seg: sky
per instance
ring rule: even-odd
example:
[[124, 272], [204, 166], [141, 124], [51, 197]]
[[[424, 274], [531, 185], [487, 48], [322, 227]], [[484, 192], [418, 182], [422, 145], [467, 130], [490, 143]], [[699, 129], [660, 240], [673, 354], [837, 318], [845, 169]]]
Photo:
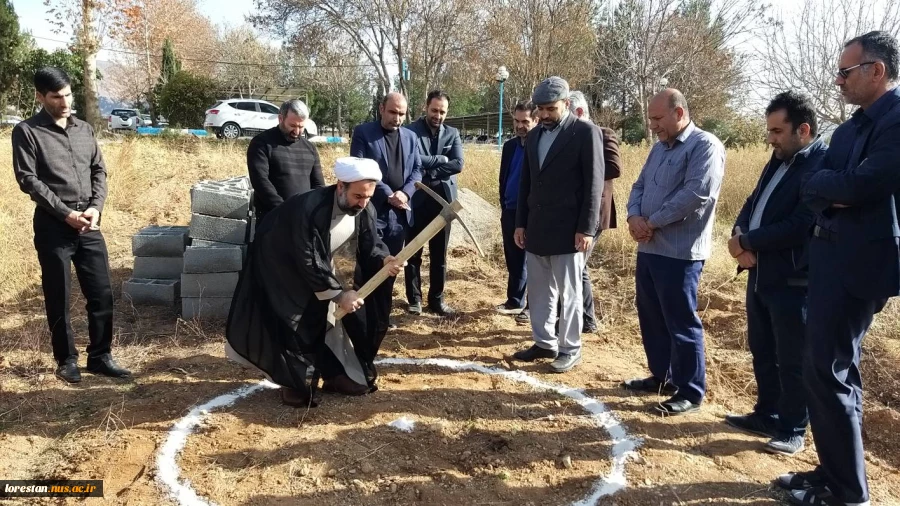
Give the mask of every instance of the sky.
[[[49, 51], [66, 47], [71, 37], [71, 33], [56, 33], [53, 26], [47, 22], [47, 9], [44, 5], [43, 0], [12, 0], [13, 7], [18, 15], [21, 28], [30, 31], [38, 46]], [[246, 16], [254, 11], [254, 0], [199, 0], [198, 5], [201, 12], [220, 28], [231, 27], [236, 27], [244, 23]], [[770, 5], [783, 12], [795, 10], [800, 3], [794, 0], [767, 0]], [[98, 58], [102, 68], [102, 63], [115, 59], [115, 53], [101, 49]], [[750, 51], [757, 50], [764, 41], [756, 40], [748, 42]], [[268, 40], [271, 45], [278, 45], [277, 41]], [[101, 95], [103, 91], [101, 82]]]
[[[53, 26], [47, 22], [47, 8], [42, 0], [12, 0], [13, 7], [19, 17], [20, 27], [31, 32], [38, 47], [51, 51], [65, 47], [71, 38], [71, 32], [65, 33], [56, 33]], [[245, 17], [253, 11], [253, 0], [202, 0], [198, 2], [201, 12], [205, 15], [215, 24], [221, 27], [235, 27], [244, 23]], [[98, 60], [105, 61], [112, 59], [112, 54], [108, 51], [101, 51], [98, 55]]]

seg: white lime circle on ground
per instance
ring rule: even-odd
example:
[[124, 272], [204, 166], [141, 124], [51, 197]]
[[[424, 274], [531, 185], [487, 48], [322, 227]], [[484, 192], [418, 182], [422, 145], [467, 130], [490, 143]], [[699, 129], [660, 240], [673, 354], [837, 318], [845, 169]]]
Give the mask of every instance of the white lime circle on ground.
[[[624, 427], [602, 402], [585, 394], [583, 390], [540, 380], [522, 371], [510, 371], [486, 366], [482, 364], [444, 359], [385, 358], [376, 360], [377, 365], [404, 365], [444, 367], [458, 371], [471, 371], [492, 375], [527, 384], [537, 389], [554, 392], [574, 400], [589, 414], [597, 426], [605, 430], [611, 439], [612, 445], [610, 458], [612, 465], [610, 472], [596, 481], [586, 496], [572, 505], [579, 506], [595, 505], [600, 498], [611, 495], [626, 487], [625, 462], [636, 450], [640, 442], [628, 435]], [[156, 465], [156, 477], [171, 499], [182, 506], [208, 506], [214, 504], [196, 493], [189, 480], [180, 478], [180, 468], [177, 462], [177, 456], [184, 448], [188, 437], [209, 414], [213, 410], [232, 405], [238, 400], [264, 389], [280, 388], [267, 380], [258, 384], [242, 387], [213, 399], [192, 409], [171, 428], [157, 456]]]

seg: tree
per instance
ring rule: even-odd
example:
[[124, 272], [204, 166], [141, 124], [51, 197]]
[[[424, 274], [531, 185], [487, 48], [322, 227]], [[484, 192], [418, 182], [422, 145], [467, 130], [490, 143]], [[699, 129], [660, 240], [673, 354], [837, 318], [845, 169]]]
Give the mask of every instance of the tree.
[[[530, 98], [533, 87], [546, 77], [557, 75], [565, 78], [574, 90], [589, 82], [593, 74], [592, 65], [596, 35], [592, 22], [596, 15], [596, 3], [590, 0], [491, 0], [489, 4], [490, 13], [485, 32], [490, 43], [481, 47], [481, 55], [477, 59], [483, 67], [480, 73], [483, 82], [492, 83], [498, 65], [506, 65], [511, 75], [505, 83], [505, 109], [509, 110], [516, 101]], [[496, 110], [498, 104], [496, 100], [489, 104], [491, 110]], [[489, 97], [493, 99], [497, 96], [492, 93]]]
[[624, 0], [603, 16], [598, 28], [599, 34], [596, 58], [596, 79], [592, 91], [601, 105], [621, 107], [621, 117], [630, 116], [643, 118], [645, 139], [650, 134], [647, 110], [650, 99], [663, 86], [679, 88], [687, 97], [693, 117], [715, 116], [729, 110], [729, 101], [743, 83], [742, 70], [745, 58], [734, 47], [758, 28], [765, 6], [750, 0]]
[[109, 70], [110, 78], [110, 91], [118, 100], [146, 103], [158, 84], [162, 66], [161, 49], [169, 39], [173, 53], [178, 55], [184, 69], [198, 74], [213, 75], [217, 66], [211, 60], [220, 60], [219, 37], [211, 22], [199, 11], [198, 0], [129, 0], [133, 3], [124, 12], [122, 26], [115, 33], [114, 42], [128, 53], [117, 53], [115, 62]]
[[181, 70], [181, 62], [176, 56], [171, 39], [166, 38], [163, 47], [161, 68], [161, 72], [159, 82], [162, 85], [167, 84], [170, 79]]
[[849, 118], [849, 109], [834, 84], [834, 73], [837, 68], [839, 56], [845, 42], [854, 37], [873, 30], [886, 30], [896, 37], [900, 31], [900, 3], [892, 1], [887, 2], [859, 0], [805, 0], [798, 13], [790, 18], [780, 15], [771, 20], [771, 37], [767, 46], [766, 58], [762, 65], [765, 70], [756, 83], [758, 88], [767, 91], [767, 98], [781, 91], [795, 89], [809, 94], [823, 123], [840, 124]]
[[220, 64], [217, 74], [219, 82], [228, 93], [251, 97], [262, 90], [275, 85], [279, 59], [279, 55], [277, 50], [263, 43], [259, 40], [251, 27], [243, 26], [238, 28], [226, 31], [220, 43], [220, 54], [223, 61], [230, 62], [226, 64]]
[[[254, 26], [270, 30], [285, 40], [289, 40], [305, 54], [314, 55], [318, 49], [332, 44], [337, 34], [341, 34], [356, 51], [372, 68], [382, 95], [392, 88], [393, 74], [387, 69], [391, 65], [400, 63], [406, 55], [406, 45], [410, 28], [406, 19], [412, 10], [413, 2], [422, 0], [258, 0], [257, 4], [261, 13], [250, 18]], [[401, 91], [405, 91], [405, 82], [400, 80]]]
[[186, 128], [197, 128], [203, 125], [206, 110], [216, 101], [217, 83], [209, 77], [195, 75], [187, 71], [178, 71], [163, 87], [159, 95], [159, 105], [160, 111], [169, 121], [170, 125]]
[[84, 89], [83, 118], [96, 129], [100, 129], [102, 120], [100, 115], [97, 92], [98, 87], [97, 82], [98, 77], [97, 55], [105, 38], [109, 35], [114, 35], [123, 24], [123, 15], [131, 4], [131, 0], [44, 0], [50, 16], [49, 22], [56, 27], [57, 34], [69, 31], [74, 34], [73, 52], [80, 55], [83, 69]]
[[9, 101], [9, 93], [17, 79], [23, 56], [23, 51], [25, 47], [25, 40], [20, 31], [18, 18], [9, 0], [0, 0], [0, 47], [4, 48], [0, 55], [0, 115], [5, 114], [7, 105]]

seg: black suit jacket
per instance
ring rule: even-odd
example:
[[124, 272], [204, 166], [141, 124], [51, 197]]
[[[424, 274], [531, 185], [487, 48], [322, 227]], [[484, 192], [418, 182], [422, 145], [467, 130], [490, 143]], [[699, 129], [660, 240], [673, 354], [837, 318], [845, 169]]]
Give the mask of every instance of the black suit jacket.
[[[437, 151], [432, 154], [432, 132], [423, 117], [406, 127], [417, 136], [417, 145], [422, 165], [422, 182], [435, 189], [450, 203], [457, 198], [457, 175], [463, 170], [463, 151], [459, 131], [453, 127], [446, 125], [442, 125], [438, 133]], [[417, 205], [428, 197], [423, 193], [415, 195], [413, 204]], [[449, 160], [447, 164], [439, 163], [436, 157], [440, 155], [446, 156]]]
[[742, 247], [755, 252], [757, 256], [757, 286], [782, 286], [792, 283], [801, 283], [807, 279], [807, 248], [811, 226], [814, 221], [814, 214], [802, 201], [800, 195], [802, 175], [814, 167], [824, 158], [827, 148], [823, 140], [817, 139], [807, 150], [796, 155], [791, 165], [768, 199], [762, 214], [759, 228], [749, 231], [750, 219], [758, 203], [759, 195], [767, 185], [783, 162], [773, 156], [765, 168], [755, 189], [748, 197], [736, 220], [735, 227], [740, 227], [743, 233], [741, 241]]
[[526, 229], [526, 251], [536, 255], [545, 256], [575, 253], [575, 233], [595, 236], [599, 227], [600, 209], [605, 171], [602, 135], [600, 130], [590, 123], [577, 120], [574, 114], [568, 114], [559, 127], [560, 131], [548, 151], [543, 164], [538, 163], [538, 145], [543, 128], [539, 126], [533, 129], [526, 139], [526, 154], [522, 169], [515, 227]]
[[[806, 173], [802, 194], [803, 201], [817, 214], [817, 223], [835, 226], [837, 253], [842, 270], [833, 274], [839, 276], [849, 293], [860, 299], [882, 299], [900, 294], [900, 168], [900, 88], [894, 88], [880, 98], [866, 110], [858, 110], [851, 119], [840, 125], [833, 134], [825, 156], [812, 173]], [[834, 203], [847, 206], [835, 209]]]

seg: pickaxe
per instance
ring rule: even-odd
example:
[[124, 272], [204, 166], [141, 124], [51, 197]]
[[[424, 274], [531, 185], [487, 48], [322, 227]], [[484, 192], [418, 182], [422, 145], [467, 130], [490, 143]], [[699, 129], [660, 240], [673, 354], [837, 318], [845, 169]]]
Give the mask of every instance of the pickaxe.
[[[483, 257], [484, 254], [477, 240], [465, 223], [458, 214], [463, 208], [458, 200], [449, 203], [427, 186], [417, 181], [416, 186], [419, 191], [423, 191], [442, 205], [441, 213], [395, 256], [399, 261], [405, 262], [424, 246], [432, 238], [440, 232], [446, 225], [455, 220], [462, 226], [474, 243], [479, 254]], [[390, 276], [388, 267], [383, 267], [368, 281], [358, 290], [359, 297], [365, 299], [382, 283]], [[337, 321], [347, 314], [339, 306], [333, 315]]]

